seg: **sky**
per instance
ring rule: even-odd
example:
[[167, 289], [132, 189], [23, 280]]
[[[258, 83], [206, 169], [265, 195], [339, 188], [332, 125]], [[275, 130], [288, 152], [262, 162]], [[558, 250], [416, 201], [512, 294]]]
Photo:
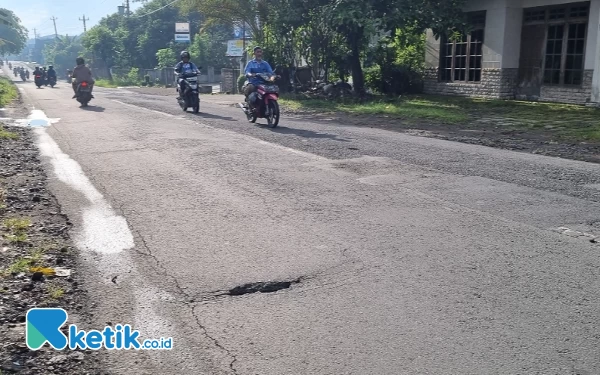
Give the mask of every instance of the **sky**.
[[[85, 14], [88, 29], [99, 22], [102, 17], [117, 12], [117, 7], [123, 4], [124, 0], [0, 0], [0, 8], [5, 8], [13, 11], [21, 20], [23, 25], [29, 29], [30, 38], [33, 38], [33, 28], [37, 29], [38, 36], [54, 35], [54, 27], [51, 18], [56, 17], [57, 30], [60, 35], [77, 35], [83, 33], [83, 22], [79, 20]], [[140, 7], [140, 3], [131, 3], [131, 9], [134, 10]]]

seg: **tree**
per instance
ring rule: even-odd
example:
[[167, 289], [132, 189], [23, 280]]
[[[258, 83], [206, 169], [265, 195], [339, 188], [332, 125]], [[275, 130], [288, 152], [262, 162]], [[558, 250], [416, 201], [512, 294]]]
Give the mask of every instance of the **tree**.
[[75, 65], [76, 58], [82, 55], [84, 51], [83, 47], [81, 44], [81, 39], [76, 37], [60, 36], [54, 43], [47, 45], [43, 52], [45, 61], [50, 65], [54, 65], [57, 72], [63, 72]]
[[170, 48], [162, 48], [164, 49], [160, 49], [156, 52], [156, 56], [158, 63], [158, 68], [160, 68], [173, 67], [176, 61], [176, 59], [174, 51]]
[[98, 55], [103, 60], [106, 65], [107, 73], [111, 78], [110, 69], [116, 61], [118, 49], [118, 38], [112, 31], [105, 26], [99, 25], [92, 28], [85, 33], [82, 39], [82, 45], [89, 51]]
[[0, 55], [19, 54], [26, 45], [28, 32], [26, 28], [21, 24], [21, 20], [11, 11], [4, 8], [0, 8]]

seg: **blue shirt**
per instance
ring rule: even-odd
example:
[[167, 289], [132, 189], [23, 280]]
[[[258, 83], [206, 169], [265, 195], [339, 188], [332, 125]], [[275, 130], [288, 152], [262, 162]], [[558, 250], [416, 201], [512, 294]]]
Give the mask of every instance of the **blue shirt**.
[[[254, 59], [248, 62], [246, 66], [245, 71], [246, 76], [249, 74], [266, 73], [273, 74], [273, 71], [271, 67], [267, 62], [263, 60], [264, 61], [259, 62]], [[249, 82], [254, 85], [259, 84], [263, 82], [261, 78], [255, 77], [249, 77]]]
[[186, 74], [190, 74], [198, 70], [196, 66], [191, 62], [185, 63], [181, 60], [175, 67], [175, 71], [178, 73]]

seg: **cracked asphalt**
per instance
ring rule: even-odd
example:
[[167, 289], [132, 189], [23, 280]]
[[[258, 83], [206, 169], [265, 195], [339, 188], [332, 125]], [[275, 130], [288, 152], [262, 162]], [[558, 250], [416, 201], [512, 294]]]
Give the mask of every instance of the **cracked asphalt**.
[[[599, 245], [587, 239], [600, 235], [600, 165], [514, 152], [347, 125], [285, 117], [277, 130], [247, 123], [229, 96], [203, 96], [201, 115], [183, 114], [172, 97], [136, 93], [120, 89], [97, 89], [90, 109], [79, 109], [67, 85], [37, 91], [32, 84], [19, 84], [27, 105], [43, 110], [49, 118], [60, 119], [46, 130], [63, 152], [71, 157], [117, 213], [126, 219], [136, 247], [122, 252], [104, 253], [82, 249], [81, 265], [94, 309], [94, 329], [117, 323], [130, 323], [146, 337], [173, 336], [173, 351], [106, 352], [103, 358], [109, 371], [119, 374], [430, 374], [600, 374], [599, 295], [600, 291]], [[74, 225], [73, 236], [86, 229], [86, 200], [66, 184], [55, 178], [50, 185]], [[240, 285], [269, 281], [291, 281], [291, 286], [271, 293], [226, 294]], [[589, 237], [566, 235], [564, 227]]]

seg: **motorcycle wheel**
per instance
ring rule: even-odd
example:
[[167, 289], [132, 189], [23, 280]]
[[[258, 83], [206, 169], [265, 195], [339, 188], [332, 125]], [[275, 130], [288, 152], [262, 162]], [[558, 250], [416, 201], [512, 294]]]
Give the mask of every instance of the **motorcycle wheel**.
[[280, 115], [278, 103], [275, 101], [269, 101], [268, 106], [268, 114], [267, 119], [269, 127], [274, 128], [278, 126]]
[[197, 114], [198, 112], [199, 114], [200, 106], [200, 102], [199, 97], [195, 97], [194, 100], [193, 113]]
[[248, 109], [248, 111], [246, 114], [248, 122], [253, 123], [255, 123], [257, 119], [257, 116], [255, 111]]

